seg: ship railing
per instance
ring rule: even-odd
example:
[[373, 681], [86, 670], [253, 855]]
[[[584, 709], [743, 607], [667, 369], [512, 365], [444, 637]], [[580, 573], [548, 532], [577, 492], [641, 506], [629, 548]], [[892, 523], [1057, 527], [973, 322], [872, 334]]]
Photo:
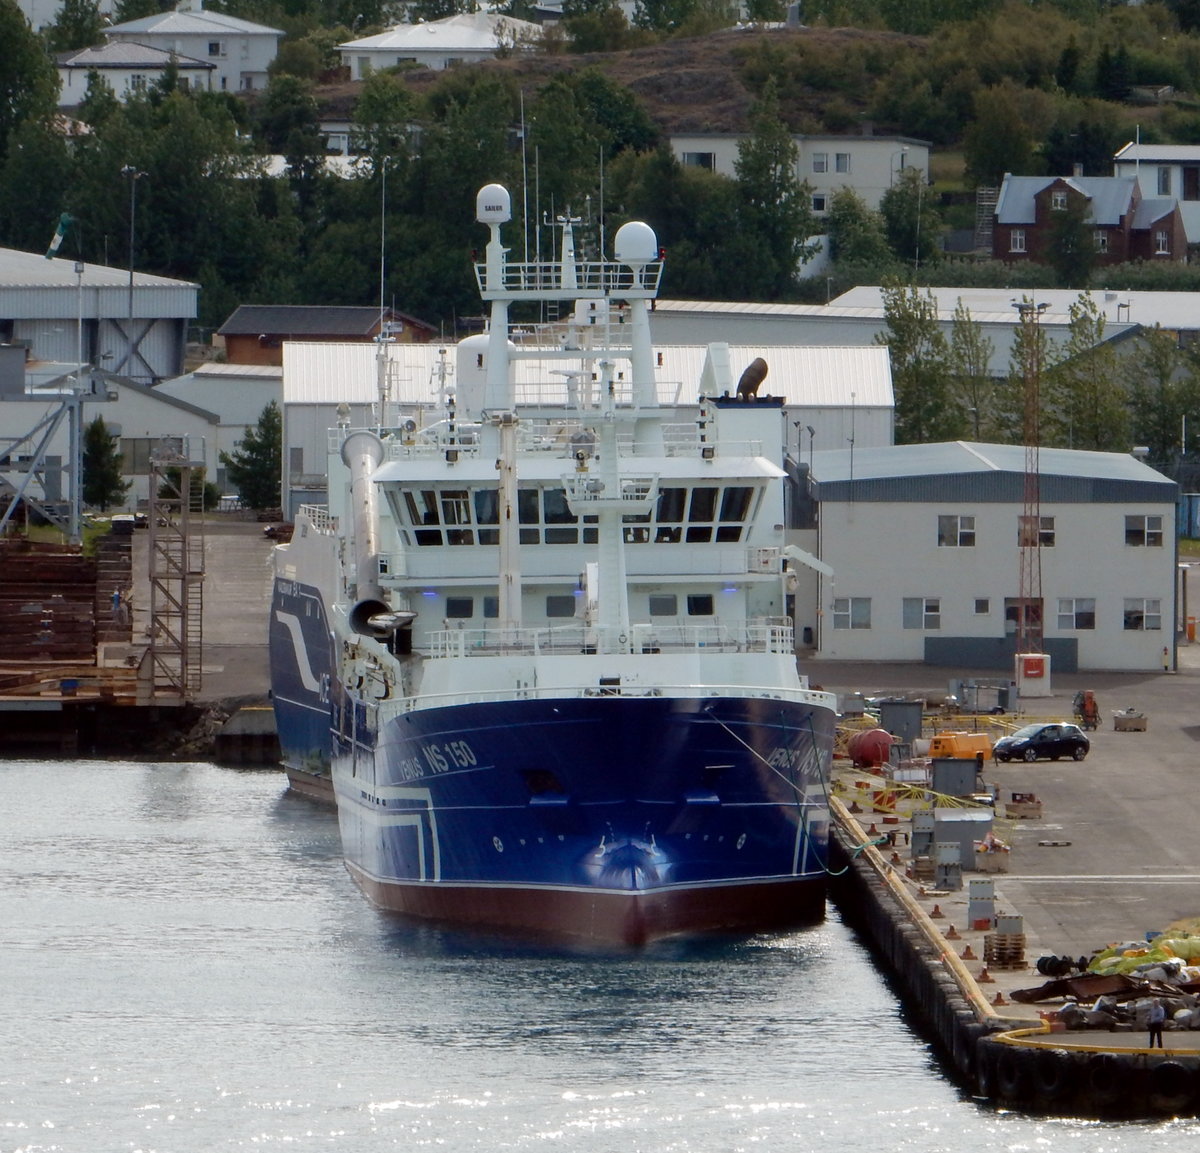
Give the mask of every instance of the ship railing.
[[313, 530], [321, 535], [334, 535], [337, 530], [337, 518], [332, 516], [327, 506], [321, 505], [302, 504], [298, 508], [298, 515], [307, 518]]
[[663, 261], [652, 261], [637, 270], [618, 262], [603, 260], [565, 263], [557, 261], [523, 262], [504, 262], [497, 282], [489, 279], [487, 263], [476, 263], [475, 272], [480, 295], [486, 300], [498, 298], [544, 298], [577, 299], [613, 296], [626, 299], [647, 299], [657, 295], [663, 267]]
[[581, 623], [566, 626], [510, 629], [444, 629], [430, 631], [425, 654], [431, 658], [461, 658], [502, 654], [559, 655], [607, 653], [632, 653], [646, 655], [700, 651], [711, 653], [755, 653], [788, 654], [794, 652], [793, 628], [789, 618], [757, 618], [751, 621], [734, 623], [718, 622], [682, 625], [633, 624], [626, 634], [613, 626], [591, 626]]
[[527, 685], [515, 690], [511, 688], [492, 690], [477, 689], [442, 693], [432, 693], [397, 699], [395, 703], [399, 712], [412, 712], [422, 709], [449, 707], [458, 705], [521, 700], [555, 700], [596, 697], [645, 698], [751, 698], [792, 701], [804, 704], [828, 705], [828, 694], [805, 687], [790, 687], [773, 684], [761, 685], [711, 683], [659, 682], [651, 684], [626, 681], [622, 683], [562, 683], [550, 685]]

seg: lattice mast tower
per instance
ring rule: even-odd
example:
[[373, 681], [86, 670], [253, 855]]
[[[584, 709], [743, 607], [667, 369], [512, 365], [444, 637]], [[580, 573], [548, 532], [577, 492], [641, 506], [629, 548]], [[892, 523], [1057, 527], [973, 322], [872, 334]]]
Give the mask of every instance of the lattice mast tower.
[[1019, 568], [1019, 597], [1017, 643], [1017, 653], [1041, 653], [1043, 646], [1043, 620], [1041, 559], [1040, 468], [1040, 385], [1042, 350], [1040, 317], [1049, 305], [1026, 299], [1013, 304], [1019, 315], [1023, 340], [1023, 438], [1025, 449], [1025, 462], [1023, 480], [1023, 503], [1018, 536]]

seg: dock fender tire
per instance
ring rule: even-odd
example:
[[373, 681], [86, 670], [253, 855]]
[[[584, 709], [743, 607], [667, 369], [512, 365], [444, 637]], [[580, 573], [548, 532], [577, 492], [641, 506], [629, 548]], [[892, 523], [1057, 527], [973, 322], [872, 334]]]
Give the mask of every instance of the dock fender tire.
[[1064, 1048], [1041, 1049], [1036, 1052], [1034, 1060], [1034, 1084], [1036, 1093], [1045, 1100], [1055, 1100], [1063, 1094], [1071, 1082], [1069, 1063], [1070, 1055]]
[[1121, 1060], [1112, 1054], [1098, 1054], [1088, 1062], [1087, 1071], [1088, 1085], [1094, 1100], [1104, 1102], [1121, 1093], [1124, 1079]]
[[1003, 1101], [1010, 1104], [1024, 1102], [1026, 1091], [1026, 1076], [1025, 1063], [1028, 1051], [1011, 1045], [1005, 1045], [1000, 1048], [996, 1061], [995, 1085], [998, 1096]]
[[975, 1083], [979, 1097], [988, 1098], [993, 1097], [994, 1087], [993, 1066], [994, 1046], [985, 1043], [977, 1042], [975, 1052]]
[[1149, 1076], [1151, 1092], [1164, 1104], [1170, 1106], [1181, 1106], [1190, 1100], [1195, 1089], [1193, 1074], [1183, 1065], [1177, 1061], [1167, 1060], [1159, 1063], [1152, 1068]]

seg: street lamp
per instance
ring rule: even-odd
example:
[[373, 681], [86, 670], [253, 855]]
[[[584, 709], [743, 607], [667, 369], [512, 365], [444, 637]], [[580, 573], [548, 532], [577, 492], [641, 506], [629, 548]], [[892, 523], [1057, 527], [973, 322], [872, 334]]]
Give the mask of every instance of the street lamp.
[[129, 225], [129, 270], [128, 293], [128, 326], [127, 339], [129, 346], [126, 362], [128, 368], [132, 370], [133, 344], [133, 303], [136, 227], [136, 193], [137, 181], [148, 174], [131, 165], [126, 165], [119, 171], [129, 180], [130, 194]]

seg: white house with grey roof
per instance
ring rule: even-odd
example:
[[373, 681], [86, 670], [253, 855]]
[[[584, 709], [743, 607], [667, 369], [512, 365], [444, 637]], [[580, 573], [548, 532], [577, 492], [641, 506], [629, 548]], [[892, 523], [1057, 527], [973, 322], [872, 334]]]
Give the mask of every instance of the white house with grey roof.
[[[816, 453], [813, 465], [816, 526], [797, 533], [797, 543], [832, 568], [832, 577], [806, 571], [796, 595], [798, 635], [810, 628], [815, 659], [922, 662], [959, 668], [1012, 670], [1021, 602], [1019, 542], [1025, 487], [1024, 447], [955, 442]], [[1041, 594], [1029, 611], [1039, 613], [1052, 670], [1159, 670], [1173, 664], [1177, 631], [1175, 515], [1178, 485], [1129, 455], [1042, 448], [1040, 455], [1040, 525]]]
[[92, 72], [102, 77], [117, 98], [124, 100], [132, 94], [144, 91], [158, 81], [173, 67], [180, 89], [209, 90], [213, 87], [212, 77], [218, 67], [213, 61], [194, 59], [155, 47], [125, 41], [111, 41], [103, 45], [60, 53], [56, 59], [60, 85], [59, 107], [72, 107], [81, 103], [88, 94]]
[[541, 37], [541, 26], [530, 22], [482, 11], [458, 14], [438, 20], [414, 24], [400, 24], [382, 33], [337, 45], [343, 64], [350, 68], [352, 81], [360, 81], [371, 72], [409, 64], [440, 71], [459, 64], [493, 58], [500, 50], [531, 45]]
[[108, 41], [141, 44], [195, 60], [207, 60], [215, 65], [212, 87], [218, 90], [257, 90], [267, 87], [269, 66], [276, 56], [283, 31], [216, 12], [204, 11], [201, 0], [185, 0], [175, 10], [113, 25], [103, 31]]
[[[843, 188], [851, 188], [871, 209], [878, 210], [882, 197], [904, 173], [911, 169], [919, 172], [924, 183], [929, 183], [930, 142], [910, 137], [835, 134], [797, 134], [792, 137], [797, 149], [796, 177], [809, 185], [811, 192], [811, 210], [820, 217], [828, 212], [833, 194]], [[702, 168], [731, 178], [735, 176], [739, 147], [747, 137], [745, 133], [673, 133], [668, 140], [673, 154], [683, 166]]]

